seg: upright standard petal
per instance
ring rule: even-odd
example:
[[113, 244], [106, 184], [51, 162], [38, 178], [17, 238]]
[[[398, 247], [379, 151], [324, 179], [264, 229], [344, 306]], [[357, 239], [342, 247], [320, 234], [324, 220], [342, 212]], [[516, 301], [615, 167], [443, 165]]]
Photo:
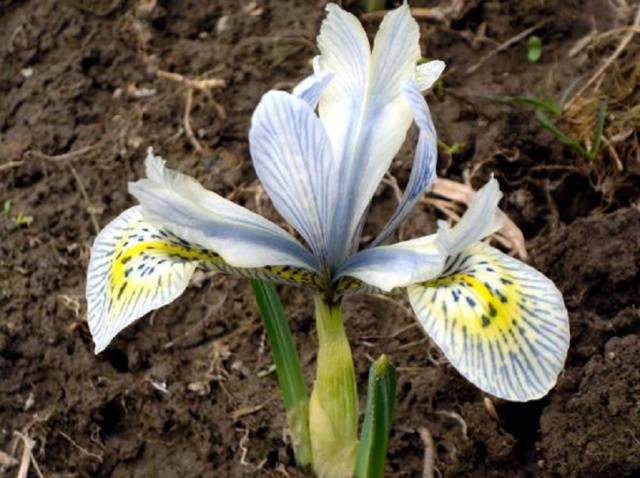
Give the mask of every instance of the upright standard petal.
[[391, 217], [379, 235], [372, 243], [372, 248], [381, 243], [402, 223], [426, 190], [431, 184], [435, 178], [437, 157], [437, 136], [428, 106], [417, 84], [412, 81], [406, 81], [403, 90], [411, 109], [414, 120], [419, 129], [419, 136], [409, 180], [400, 203]]
[[568, 316], [561, 294], [550, 280], [533, 268], [483, 243], [477, 243], [449, 257], [440, 278], [407, 287], [409, 299], [421, 325], [459, 372], [481, 389], [500, 398], [517, 401], [527, 401], [543, 397], [555, 383], [564, 365], [570, 340]]
[[103, 229], [93, 244], [87, 276], [86, 292], [88, 307], [88, 322], [98, 353], [104, 349], [117, 333], [148, 312], [171, 302], [182, 294], [196, 268], [257, 278], [261, 278], [283, 283], [317, 289], [320, 284], [317, 275], [310, 270], [285, 266], [268, 266], [252, 269], [241, 269], [230, 266], [216, 252], [182, 238], [163, 228], [158, 228], [144, 221], [140, 205], [125, 211]]
[[145, 221], [168, 230], [187, 241], [199, 244], [207, 249], [215, 251], [232, 267], [255, 268], [270, 265], [286, 265], [317, 271], [317, 261], [306, 249], [284, 230], [266, 219], [207, 190], [194, 179], [166, 168], [164, 160], [155, 156], [150, 152], [146, 160], [147, 178], [129, 184], [129, 190], [140, 202]]
[[335, 76], [320, 98], [319, 113], [332, 144], [334, 155], [339, 164], [339, 186], [346, 206], [336, 212], [331, 231], [330, 263], [335, 267], [356, 248], [362, 217], [379, 183], [405, 138], [411, 119], [409, 107], [401, 93], [404, 81], [415, 78], [416, 61], [420, 58], [418, 25], [413, 19], [406, 4], [386, 15], [380, 27], [371, 53], [365, 32], [356, 18], [332, 3], [327, 6], [328, 15], [322, 25], [318, 43], [321, 54], [316, 68], [322, 72], [332, 72]]
[[253, 115], [249, 137], [251, 154], [255, 170], [276, 208], [290, 224], [294, 226], [307, 242], [316, 256], [322, 261], [326, 260], [329, 229], [338, 205], [337, 170], [329, 140], [322, 125], [307, 102], [288, 93], [277, 91], [272, 91], [264, 95]]

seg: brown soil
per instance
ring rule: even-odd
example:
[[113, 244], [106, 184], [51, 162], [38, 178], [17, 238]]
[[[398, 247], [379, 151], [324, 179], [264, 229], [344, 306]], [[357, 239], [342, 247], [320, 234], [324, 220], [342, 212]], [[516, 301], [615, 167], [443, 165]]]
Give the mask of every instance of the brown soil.
[[[11, 200], [10, 210], [0, 214], [0, 449], [19, 458], [15, 430], [35, 439], [34, 457], [46, 477], [300, 476], [283, 435], [284, 419], [274, 374], [262, 375], [271, 362], [251, 291], [244, 280], [200, 275], [182, 298], [126, 330], [105, 352], [96, 358], [84, 319], [83, 291], [89, 248], [95, 234], [90, 212], [101, 226], [134, 202], [126, 193], [126, 182], [140, 176], [145, 148], [152, 144], [174, 167], [198, 177], [207, 187], [278, 219], [257, 193], [246, 141], [249, 117], [261, 94], [274, 87], [289, 88], [307, 73], [323, 11], [321, 2], [293, 1], [241, 2], [160, 1], [150, 12], [143, 7], [154, 2], [70, 0], [12, 1], [0, 0], [0, 201]], [[505, 191], [503, 206], [527, 236], [532, 263], [554, 279], [565, 295], [571, 318], [572, 342], [566, 369], [549, 397], [525, 405], [493, 401], [498, 420], [491, 416], [480, 392], [456, 373], [415, 327], [394, 335], [414, 321], [404, 302], [368, 296], [351, 297], [344, 306], [363, 394], [369, 357], [388, 352], [399, 368], [398, 405], [387, 466], [388, 477], [422, 476], [424, 448], [417, 428], [428, 427], [437, 446], [436, 469], [446, 477], [619, 477], [640, 475], [640, 311], [640, 222], [638, 178], [629, 172], [615, 173], [607, 154], [590, 166], [537, 126], [531, 113], [487, 100], [487, 95], [559, 91], [579, 75], [589, 76], [603, 58], [602, 49], [567, 58], [566, 50], [590, 30], [593, 17], [600, 32], [626, 24], [609, 1], [545, 1], [508, 2], [468, 1], [449, 26], [421, 23], [424, 53], [450, 64], [442, 87], [428, 97], [441, 138], [448, 144], [465, 143], [458, 154], [441, 154], [439, 174], [458, 179], [468, 170], [475, 186], [495, 172]], [[203, 75], [226, 79], [227, 88], [195, 93], [190, 122], [204, 153], [198, 155], [183, 130], [184, 86], [155, 76], [158, 68], [195, 78]], [[516, 44], [467, 76], [465, 70], [497, 45], [480, 34], [501, 42], [540, 21], [545, 50], [540, 64], [527, 63], [524, 43]], [[306, 293], [284, 288], [282, 292], [298, 345], [314, 343], [312, 306]], [[406, 237], [433, 232], [438, 215], [432, 207], [422, 203], [402, 231]], [[371, 228], [382, 224], [395, 201], [391, 190], [382, 189], [372, 210]], [[406, 148], [391, 170], [401, 183], [407, 180], [411, 148]], [[313, 371], [313, 346], [300, 347], [310, 383]], [[84, 153], [61, 161], [49, 157], [79, 150]], [[33, 219], [29, 225], [15, 219], [20, 213]], [[18, 471], [15, 465], [4, 470], [12, 478]], [[621, 158], [630, 172], [632, 158]]]

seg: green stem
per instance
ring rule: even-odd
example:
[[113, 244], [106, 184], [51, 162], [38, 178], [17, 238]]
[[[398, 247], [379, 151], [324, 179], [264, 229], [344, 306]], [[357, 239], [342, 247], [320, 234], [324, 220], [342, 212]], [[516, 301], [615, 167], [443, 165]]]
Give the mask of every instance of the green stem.
[[309, 399], [298, 355], [284, 310], [276, 290], [272, 283], [253, 279], [252, 286], [264, 324], [276, 369], [278, 380], [287, 414], [288, 423], [292, 438], [292, 445], [297, 465], [301, 467], [307, 467], [311, 462], [312, 455], [309, 433]]
[[354, 467], [357, 442], [358, 414], [358, 400], [353, 361], [348, 340], [345, 332], [340, 304], [327, 304], [321, 296], [315, 296], [315, 302], [318, 349], [316, 378], [310, 400], [309, 413], [309, 420], [314, 470], [319, 478], [336, 478], [352, 476]]

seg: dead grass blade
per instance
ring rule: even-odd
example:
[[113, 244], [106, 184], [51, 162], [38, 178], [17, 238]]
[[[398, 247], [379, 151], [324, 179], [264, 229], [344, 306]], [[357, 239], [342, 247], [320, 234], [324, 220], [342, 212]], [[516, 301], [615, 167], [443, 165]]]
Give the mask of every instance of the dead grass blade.
[[595, 83], [614, 62], [626, 48], [634, 35], [638, 32], [636, 27], [640, 27], [640, 3], [630, 29], [628, 29], [615, 50], [602, 64], [587, 81], [573, 96], [565, 105], [563, 109], [565, 111], [571, 108], [577, 100], [577, 99], [581, 97], [589, 87]]
[[156, 75], [160, 78], [175, 82], [184, 85], [186, 88], [185, 107], [182, 119], [184, 130], [188, 139], [194, 148], [198, 153], [203, 154], [205, 150], [197, 139], [192, 128], [190, 120], [191, 112], [193, 105], [194, 91], [201, 91], [208, 95], [210, 100], [213, 104], [219, 116], [224, 119], [226, 116], [226, 112], [222, 106], [214, 100], [210, 94], [210, 90], [220, 88], [226, 87], [226, 81], [218, 78], [192, 79], [177, 73], [160, 70], [158, 70]]
[[434, 478], [435, 460], [435, 456], [436, 450], [433, 438], [429, 430], [425, 427], [420, 427], [418, 430], [419, 435], [424, 445], [424, 461], [422, 477], [425, 478]]
[[4, 467], [11, 467], [17, 465], [19, 462], [12, 456], [7, 453], [0, 451], [0, 470], [1, 472]]

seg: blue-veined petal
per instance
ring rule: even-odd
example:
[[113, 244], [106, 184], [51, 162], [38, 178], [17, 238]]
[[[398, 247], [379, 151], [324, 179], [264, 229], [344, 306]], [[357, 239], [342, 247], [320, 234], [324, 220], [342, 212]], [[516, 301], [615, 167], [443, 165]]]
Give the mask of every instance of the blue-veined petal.
[[347, 278], [355, 278], [365, 284], [387, 292], [398, 287], [404, 287], [437, 276], [442, 269], [446, 258], [445, 251], [437, 239], [437, 233], [427, 236], [402, 242], [387, 246], [380, 246], [363, 250], [357, 253], [348, 260], [337, 276], [336, 290], [340, 291], [346, 288], [340, 281], [349, 282]]
[[399, 205], [377, 238], [372, 243], [372, 247], [380, 244], [401, 224], [435, 178], [437, 155], [437, 137], [428, 106], [417, 84], [412, 81], [408, 81], [403, 88], [415, 122], [419, 129], [419, 136], [411, 172], [404, 194]]
[[196, 267], [196, 262], [183, 259], [188, 256], [195, 257], [189, 247], [144, 224], [140, 208], [136, 206], [125, 211], [103, 229], [94, 242], [87, 274], [86, 293], [88, 307], [87, 320], [95, 345], [95, 353], [102, 351], [121, 330], [148, 312], [171, 302], [183, 293]]
[[117, 333], [147, 313], [172, 301], [182, 294], [196, 268], [211, 271], [264, 279], [318, 290], [320, 283], [319, 277], [312, 270], [287, 266], [267, 266], [249, 269], [232, 267], [215, 251], [206, 248], [199, 244], [188, 241], [163, 228], [158, 228], [144, 220], [141, 206], [135, 206], [123, 212], [100, 232], [93, 245], [87, 274], [86, 293], [88, 307], [87, 320], [98, 353], [104, 349]]
[[411, 119], [409, 107], [402, 94], [402, 85], [406, 80], [415, 78], [417, 61], [420, 57], [418, 25], [412, 17], [406, 4], [387, 14], [382, 22], [371, 53], [365, 32], [356, 18], [332, 3], [327, 8], [328, 15], [321, 28], [318, 43], [321, 53], [317, 66], [318, 71], [335, 73], [335, 77], [321, 95], [319, 106], [319, 114], [331, 141], [335, 157], [340, 164], [338, 176], [345, 206], [337, 211], [331, 230], [330, 262], [335, 267], [353, 250], [363, 215], [379, 183], [405, 138]]
[[328, 232], [338, 205], [337, 171], [329, 140], [321, 123], [307, 102], [290, 94], [279, 91], [271, 91], [263, 96], [253, 115], [249, 137], [251, 154], [255, 170], [276, 208], [283, 216], [305, 239], [316, 256], [324, 260], [327, 250]]
[[[442, 221], [438, 233], [386, 246], [378, 246], [363, 250], [351, 257], [339, 271], [335, 288], [339, 291], [357, 292], [361, 288], [365, 291], [367, 285], [386, 291], [435, 278], [442, 272], [446, 258], [455, 254], [480, 241], [500, 228], [502, 223], [502, 212], [497, 208], [501, 195], [498, 182], [492, 178], [487, 184], [477, 191], [472, 203], [459, 222], [452, 228]], [[349, 278], [354, 278], [363, 283], [354, 282]]]
[[438, 79], [444, 70], [445, 66], [446, 66], [444, 62], [440, 60], [434, 60], [418, 65], [416, 68], [416, 82], [420, 91], [424, 91], [432, 87], [433, 85]]
[[293, 95], [305, 101], [314, 111], [319, 101], [322, 92], [332, 79], [334, 75], [329, 72], [320, 72], [318, 73], [314, 73], [303, 80], [296, 86], [292, 92]]
[[421, 325], [459, 372], [481, 389], [503, 399], [519, 401], [533, 400], [544, 396], [555, 383], [564, 364], [570, 339], [568, 316], [561, 294], [550, 280], [533, 268], [483, 243], [478, 242], [448, 257], [442, 277], [407, 287], [409, 299]]
[[219, 254], [227, 263], [234, 267], [253, 268], [268, 265], [286, 265], [317, 270], [317, 262], [310, 252], [279, 226], [256, 214], [206, 189], [193, 178], [166, 168], [164, 160], [155, 156], [150, 152], [146, 160], [147, 178], [129, 184], [129, 190], [140, 202], [145, 220], [155, 225], [165, 228], [185, 240], [196, 243]]
[[459, 252], [499, 230], [502, 226], [504, 215], [497, 206], [502, 196], [498, 181], [492, 177], [484, 186], [477, 191], [468, 209], [455, 227], [451, 228], [444, 222], [439, 222], [438, 238], [449, 255]]

